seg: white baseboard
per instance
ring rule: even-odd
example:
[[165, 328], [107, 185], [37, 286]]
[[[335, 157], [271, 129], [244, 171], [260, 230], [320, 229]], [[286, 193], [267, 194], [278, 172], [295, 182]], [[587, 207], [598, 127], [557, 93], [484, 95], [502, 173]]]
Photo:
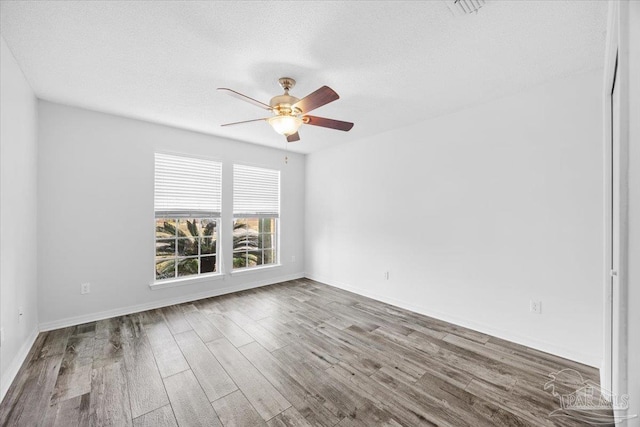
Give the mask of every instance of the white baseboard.
[[533, 339], [529, 337], [519, 335], [509, 331], [498, 329], [486, 324], [472, 320], [449, 315], [445, 313], [428, 310], [418, 305], [397, 299], [380, 295], [361, 288], [355, 287], [348, 284], [328, 279], [318, 275], [306, 273], [305, 276], [313, 280], [341, 289], [348, 291], [382, 302], [457, 325], [541, 351], [548, 353], [596, 368], [600, 369], [602, 361], [600, 358], [594, 358], [593, 355], [585, 354], [566, 348], [560, 347], [552, 343]]
[[38, 327], [34, 329], [20, 348], [18, 352], [10, 363], [5, 372], [0, 379], [0, 403], [3, 400], [8, 390], [29, 353], [39, 333]]
[[180, 296], [137, 305], [129, 306], [105, 311], [40, 323], [39, 327], [40, 331], [47, 331], [105, 319], [173, 305], [226, 294], [297, 279], [304, 277], [304, 273], [297, 273], [269, 279], [261, 280], [223, 288], [213, 289], [208, 291]]

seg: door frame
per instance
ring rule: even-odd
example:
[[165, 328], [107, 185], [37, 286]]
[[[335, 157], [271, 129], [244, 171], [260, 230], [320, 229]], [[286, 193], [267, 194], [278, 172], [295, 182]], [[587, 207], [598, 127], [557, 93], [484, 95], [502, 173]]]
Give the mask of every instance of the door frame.
[[[617, 0], [610, 0], [609, 5], [603, 89], [603, 105], [604, 187], [604, 269], [603, 273], [604, 317], [604, 350], [603, 365], [600, 372], [602, 387], [617, 395], [621, 395], [627, 393], [627, 351], [628, 345], [627, 330], [627, 292], [628, 188], [628, 128], [622, 124], [628, 123], [628, 78], [626, 74], [628, 57], [625, 39], [625, 23], [620, 20], [621, 9], [625, 9], [626, 4]], [[618, 95], [617, 111], [618, 115], [618, 166], [617, 175], [619, 186], [618, 192], [617, 219], [619, 226], [619, 235], [617, 249], [619, 260], [617, 272], [617, 284], [614, 289], [611, 272], [613, 245], [612, 227], [613, 223], [613, 173], [612, 162], [613, 158], [612, 141], [613, 122], [612, 93], [614, 81]], [[615, 353], [613, 346], [614, 325], [618, 326], [619, 345]], [[614, 306], [613, 292], [617, 292], [619, 304]]]

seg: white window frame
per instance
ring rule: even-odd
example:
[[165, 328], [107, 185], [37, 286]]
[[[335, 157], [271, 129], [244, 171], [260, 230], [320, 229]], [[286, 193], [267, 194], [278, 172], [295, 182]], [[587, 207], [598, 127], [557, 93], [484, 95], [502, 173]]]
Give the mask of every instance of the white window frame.
[[[231, 225], [232, 229], [238, 219], [274, 219], [275, 231], [269, 234], [273, 234], [274, 254], [274, 259], [272, 263], [251, 266], [235, 267], [232, 261], [232, 273], [235, 274], [280, 266], [280, 237], [281, 227], [280, 216], [281, 174], [280, 170], [241, 164], [233, 164], [233, 220]], [[241, 189], [242, 197], [238, 197], [238, 181], [240, 176], [237, 172], [244, 174], [255, 172], [257, 178], [253, 184], [245, 182]], [[235, 260], [235, 253], [248, 253], [252, 251], [237, 251], [232, 247], [232, 259]], [[247, 192], [252, 197], [258, 196], [255, 200], [248, 199]], [[273, 183], [275, 177], [277, 188], [274, 192]], [[263, 201], [257, 204], [254, 200]], [[258, 248], [261, 252], [265, 248]], [[271, 182], [271, 186], [265, 185]]]
[[[258, 241], [260, 241], [260, 236], [268, 234], [273, 236], [272, 246], [274, 254], [273, 262], [266, 264], [259, 264], [252, 266], [245, 265], [244, 267], [237, 267], [233, 266], [232, 268], [235, 273], [248, 270], [267, 268], [280, 265], [280, 224], [279, 217], [263, 215], [264, 216], [234, 217], [233, 220], [233, 228], [237, 220], [245, 219], [250, 220], [255, 219], [259, 220], [264, 219], [273, 219], [274, 221], [275, 231], [268, 233], [260, 233], [258, 230]], [[249, 253], [254, 251], [248, 250], [237, 251], [234, 247], [232, 251], [234, 264], [236, 258], [235, 254], [243, 253], [248, 255]], [[264, 255], [264, 248], [257, 248], [255, 251], [261, 251]]]
[[[171, 287], [189, 283], [196, 283], [222, 277], [221, 229], [222, 223], [221, 217], [222, 197], [222, 163], [214, 159], [174, 153], [156, 152], [154, 156], [154, 265], [153, 280], [149, 286], [153, 289]], [[214, 272], [199, 273], [186, 276], [178, 276], [178, 264], [181, 259], [198, 259], [199, 271], [201, 267], [201, 260], [203, 255], [198, 241], [198, 255], [178, 256], [178, 220], [197, 220], [206, 219], [215, 221], [215, 234], [216, 240], [215, 255], [215, 263]], [[162, 218], [175, 221], [176, 231], [175, 238], [175, 251], [174, 256], [167, 259], [174, 259], [174, 277], [157, 279], [157, 245], [158, 241], [171, 239], [158, 238], [156, 232], [157, 221]], [[159, 181], [158, 168], [159, 161], [167, 163], [184, 161], [195, 165], [196, 176], [186, 174], [182, 176], [177, 171], [177, 183], [171, 183], [171, 177], [164, 182]], [[206, 179], [210, 179], [214, 187], [203, 187], [203, 193], [211, 196], [205, 200], [197, 196], [190, 200], [185, 198], [180, 188], [186, 184], [200, 185], [200, 180], [196, 175], [200, 166]], [[207, 175], [207, 166], [212, 166], [212, 173]], [[169, 197], [172, 193], [177, 195], [174, 201]], [[187, 208], [181, 208], [182, 203], [186, 203]], [[203, 236], [191, 236], [200, 240]], [[161, 197], [157, 197], [160, 191]], [[210, 256], [204, 253], [204, 257]]]
[[[220, 274], [220, 233], [221, 219], [218, 217], [169, 217], [163, 216], [155, 218], [155, 225], [157, 229], [157, 219], [173, 220], [176, 224], [176, 233], [173, 237], [167, 238], [161, 238], [155, 237], [156, 249], [158, 243], [164, 241], [174, 240], [175, 251], [174, 256], [168, 256], [167, 260], [174, 259], [174, 276], [170, 278], [157, 279], [157, 274], [154, 274], [154, 282], [159, 283], [175, 280], [186, 280], [190, 278], [210, 276]], [[202, 219], [215, 221], [215, 251], [211, 254], [202, 254], [200, 242], [198, 242], [198, 253], [195, 255], [189, 255], [179, 256], [178, 251], [179, 246], [178, 243], [180, 239], [187, 239], [190, 237], [178, 237], [178, 220], [204, 220]], [[215, 257], [215, 264], [213, 272], [198, 273], [186, 276], [179, 276], [178, 272], [179, 266], [179, 261], [187, 259], [198, 259], [200, 270], [202, 258], [207, 258], [210, 257]], [[204, 236], [190, 236], [195, 239], [201, 240]], [[156, 263], [153, 264], [157, 266], [157, 253], [156, 254]]]

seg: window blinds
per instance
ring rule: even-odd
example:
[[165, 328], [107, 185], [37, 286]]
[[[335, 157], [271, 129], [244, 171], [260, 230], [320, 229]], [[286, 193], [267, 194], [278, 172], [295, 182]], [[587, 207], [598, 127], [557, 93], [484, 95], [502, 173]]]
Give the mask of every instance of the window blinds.
[[155, 195], [154, 202], [156, 217], [219, 217], [221, 210], [221, 163], [209, 160], [155, 153]]
[[247, 166], [243, 165], [234, 165], [233, 170], [233, 209], [234, 217], [274, 217], [278, 217], [280, 210], [280, 171]]

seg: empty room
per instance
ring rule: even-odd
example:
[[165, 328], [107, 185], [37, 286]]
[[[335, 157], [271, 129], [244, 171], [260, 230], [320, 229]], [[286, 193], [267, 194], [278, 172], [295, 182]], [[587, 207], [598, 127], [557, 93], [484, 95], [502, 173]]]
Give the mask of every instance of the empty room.
[[0, 426], [364, 427], [387, 426], [640, 426], [640, 0], [233, 1], [0, 1]]

